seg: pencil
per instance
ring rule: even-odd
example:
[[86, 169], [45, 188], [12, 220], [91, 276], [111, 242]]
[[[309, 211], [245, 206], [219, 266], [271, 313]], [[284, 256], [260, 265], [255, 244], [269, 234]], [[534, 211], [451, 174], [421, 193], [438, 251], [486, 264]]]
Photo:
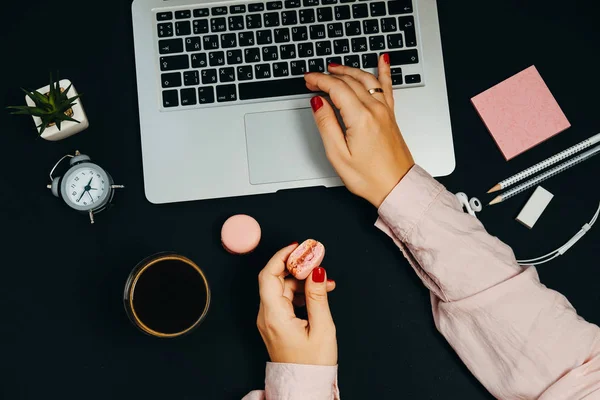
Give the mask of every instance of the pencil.
[[492, 200], [488, 205], [493, 205], [498, 204], [531, 188], [535, 186], [539, 183], [559, 174], [568, 169], [592, 157], [600, 152], [600, 145], [599, 145], [549, 170], [538, 176], [499, 195]]
[[600, 142], [600, 133], [593, 136], [549, 158], [515, 175], [500, 182], [488, 191], [488, 193], [496, 192], [507, 188], [522, 180], [539, 172], [563, 160]]

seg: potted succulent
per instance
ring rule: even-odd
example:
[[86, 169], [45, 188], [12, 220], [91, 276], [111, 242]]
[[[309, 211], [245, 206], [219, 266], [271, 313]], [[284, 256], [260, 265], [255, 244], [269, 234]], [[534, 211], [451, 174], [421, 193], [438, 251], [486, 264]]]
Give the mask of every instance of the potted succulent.
[[15, 106], [9, 107], [14, 115], [28, 115], [32, 116], [37, 128], [39, 134], [43, 139], [51, 141], [56, 141], [64, 139], [82, 131], [89, 127], [89, 123], [80, 101], [75, 102], [80, 96], [75, 89], [69, 80], [65, 79], [61, 80], [54, 80], [50, 75], [50, 85], [34, 91], [30, 91], [22, 89], [25, 93], [27, 106]]

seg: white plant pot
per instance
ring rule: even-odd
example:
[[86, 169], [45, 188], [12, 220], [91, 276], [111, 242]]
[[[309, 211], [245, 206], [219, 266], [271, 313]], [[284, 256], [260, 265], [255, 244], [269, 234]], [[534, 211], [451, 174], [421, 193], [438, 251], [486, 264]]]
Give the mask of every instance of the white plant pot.
[[[60, 131], [56, 125], [46, 128], [41, 135], [42, 138], [49, 141], [58, 141], [74, 135], [88, 128], [89, 127], [89, 123], [81, 102], [81, 98], [74, 101], [76, 104], [72, 107], [73, 113], [72, 118], [80, 122], [62, 121]], [[68, 88], [71, 83], [69, 79], [64, 79], [59, 82], [61, 88], [65, 89]], [[69, 98], [76, 96], [78, 94], [74, 86], [72, 86], [67, 94]], [[41, 94], [49, 93], [50, 87], [49, 85], [37, 90]], [[36, 127], [42, 123], [41, 118], [33, 116], [33, 119]], [[33, 106], [36, 104], [26, 95], [26, 102], [28, 106]], [[42, 128], [37, 128], [39, 132]]]

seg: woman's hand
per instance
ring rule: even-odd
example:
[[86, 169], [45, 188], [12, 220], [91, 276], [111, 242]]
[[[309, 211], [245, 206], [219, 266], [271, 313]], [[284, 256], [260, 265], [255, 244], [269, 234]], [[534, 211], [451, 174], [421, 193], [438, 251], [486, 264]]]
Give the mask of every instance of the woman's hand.
[[[345, 184], [351, 192], [366, 199], [374, 205], [378, 207], [414, 164], [412, 156], [403, 139], [395, 119], [391, 74], [388, 55], [384, 54], [379, 60], [379, 79], [371, 74], [355, 68], [333, 64], [328, 65], [331, 75], [319, 73], [310, 73], [305, 75], [306, 85], [310, 90], [325, 92], [329, 95], [335, 107], [339, 109], [347, 130], [345, 136], [330, 104], [318, 96], [310, 100], [318, 127], [322, 137], [328, 158]], [[370, 94], [368, 89], [381, 88], [383, 93]]]
[[[328, 280], [324, 268], [316, 268], [303, 283], [287, 275], [285, 264], [289, 256], [298, 245], [293, 244], [276, 253], [259, 275], [259, 283], [261, 303], [257, 321], [258, 328], [267, 348], [272, 362], [332, 366], [337, 365], [337, 343], [335, 326], [329, 309], [327, 293], [335, 288], [335, 282]], [[307, 308], [308, 321], [296, 317], [293, 305], [299, 306], [305, 304]]]

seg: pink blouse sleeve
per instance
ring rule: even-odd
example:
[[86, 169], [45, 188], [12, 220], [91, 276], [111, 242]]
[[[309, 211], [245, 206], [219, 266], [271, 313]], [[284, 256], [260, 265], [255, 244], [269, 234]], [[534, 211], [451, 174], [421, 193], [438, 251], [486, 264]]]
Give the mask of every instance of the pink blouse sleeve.
[[241, 400], [340, 400], [337, 379], [337, 366], [330, 367], [326, 366], [274, 363], [267, 363], [265, 385], [265, 391], [253, 391], [246, 396]]
[[393, 239], [431, 293], [433, 314], [436, 326], [472, 372], [495, 397], [502, 399], [600, 399], [600, 330], [580, 317], [565, 297], [541, 284], [535, 267], [523, 268], [518, 265], [511, 249], [495, 237], [490, 236], [477, 219], [463, 212], [456, 198], [419, 167], [415, 166], [390, 194], [379, 209], [380, 218], [376, 225]]

